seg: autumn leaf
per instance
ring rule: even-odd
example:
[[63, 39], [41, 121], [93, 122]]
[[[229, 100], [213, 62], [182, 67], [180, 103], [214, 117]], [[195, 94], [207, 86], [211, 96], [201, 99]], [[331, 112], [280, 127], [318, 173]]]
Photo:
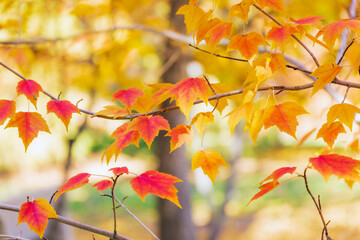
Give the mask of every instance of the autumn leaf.
[[189, 4], [191, 5], [182, 5], [176, 13], [178, 15], [184, 15], [184, 22], [186, 26], [187, 30], [187, 34], [190, 34], [190, 32], [196, 29], [197, 29], [201, 22], [205, 21], [210, 15], [212, 11], [205, 13], [200, 7], [193, 5]]
[[327, 63], [329, 64], [322, 65], [319, 67], [311, 74], [310, 75], [318, 78], [314, 84], [312, 92], [312, 95], [314, 95], [317, 91], [321, 89], [327, 84], [332, 82], [340, 72], [342, 69], [343, 68], [334, 63]]
[[283, 55], [279, 53], [264, 53], [260, 55], [254, 60], [252, 65], [254, 69], [257, 66], [261, 66], [265, 69], [268, 65], [270, 68], [272, 73], [274, 73], [276, 71], [283, 73], [285, 75], [287, 75], [286, 70], [286, 61]]
[[73, 113], [77, 113], [80, 114], [80, 112], [78, 108], [70, 102], [66, 100], [62, 100], [56, 101], [57, 100], [52, 100], [47, 103], [47, 113], [53, 112], [51, 113], [53, 113], [63, 122], [65, 126], [67, 131], [68, 131], [68, 126]]
[[277, 181], [273, 182], [269, 182], [264, 184], [259, 187], [260, 189], [260, 191], [252, 197], [250, 201], [249, 201], [247, 205], [249, 205], [252, 201], [257, 199], [261, 197], [267, 193], [271, 191], [276, 188], [279, 184], [279, 182]]
[[190, 125], [195, 125], [195, 127], [201, 137], [203, 137], [204, 132], [206, 128], [207, 124], [215, 122], [214, 121], [214, 116], [212, 112], [200, 112], [194, 117], [193, 118]]
[[25, 79], [17, 83], [17, 94], [19, 95], [24, 94], [29, 101], [36, 107], [37, 100], [39, 96], [39, 92], [44, 90], [42, 88], [36, 81], [28, 79]]
[[321, 155], [317, 157], [311, 158], [310, 157], [309, 161], [312, 165], [324, 178], [327, 181], [330, 176], [334, 175], [345, 180], [350, 187], [352, 186], [351, 182], [360, 182], [359, 169], [360, 165], [360, 161], [344, 156], [336, 154], [329, 154], [327, 155]]
[[318, 16], [309, 16], [311, 17], [306, 17], [292, 22], [295, 24], [300, 25], [315, 25], [320, 21], [318, 20], [324, 19], [324, 17]]
[[332, 106], [329, 110], [327, 114], [327, 122], [330, 123], [334, 122], [337, 119], [342, 123], [349, 127], [350, 130], [352, 130], [352, 127], [355, 116], [355, 113], [360, 113], [360, 109], [357, 107], [351, 104], [346, 103], [342, 103], [340, 104], [336, 104]]
[[360, 28], [360, 20], [356, 19], [346, 19], [348, 20], [343, 20], [334, 22], [327, 25], [322, 29], [323, 35], [323, 41], [332, 49], [334, 45], [336, 39], [339, 38], [342, 33], [344, 29], [349, 29], [353, 30], [359, 34]]
[[206, 43], [210, 48], [212, 50], [214, 50], [216, 46], [220, 41], [222, 39], [226, 37], [230, 37], [232, 28], [232, 22], [221, 22], [216, 25], [207, 32], [205, 37], [204, 39]]
[[338, 121], [337, 121], [330, 123], [326, 123], [322, 125], [317, 134], [316, 139], [321, 138], [327, 143], [330, 148], [332, 148], [334, 143], [336, 139], [340, 133], [346, 133], [345, 129], [342, 124]]
[[275, 44], [275, 45], [279, 45], [282, 51], [289, 40], [292, 34], [296, 33], [297, 31], [295, 28], [289, 25], [284, 25], [280, 27], [272, 27], [270, 31], [268, 32], [267, 37], [268, 40], [273, 40]]
[[256, 145], [256, 143], [257, 137], [264, 125], [264, 109], [260, 110], [258, 110], [253, 113], [249, 127], [249, 134], [253, 140]]
[[180, 109], [182, 113], [184, 113], [187, 118], [187, 120], [191, 110], [191, 107], [196, 99], [199, 98], [206, 103], [208, 102], [208, 86], [206, 80], [202, 78], [187, 78], [182, 80], [174, 85], [166, 92], [163, 94], [167, 94], [175, 98], [176, 104]]
[[31, 231], [33, 231], [42, 239], [45, 230], [47, 226], [48, 220], [50, 218], [58, 218], [57, 214], [53, 207], [49, 204], [47, 200], [43, 198], [41, 198], [33, 201], [29, 201], [21, 205], [20, 210], [18, 216], [18, 221], [17, 225], [26, 222], [29, 227]]
[[135, 87], [125, 90], [121, 89], [116, 91], [113, 95], [113, 100], [111, 101], [116, 101], [116, 100], [123, 104], [130, 112], [131, 110], [133, 105], [136, 101], [138, 97], [143, 95], [143, 91], [140, 89]]
[[98, 192], [103, 191], [105, 190], [113, 187], [113, 182], [109, 180], [102, 180], [93, 185], [93, 187], [97, 189]]
[[200, 167], [201, 167], [205, 175], [207, 175], [213, 183], [214, 185], [215, 179], [219, 171], [217, 166], [223, 166], [228, 167], [225, 161], [220, 154], [213, 150], [209, 149], [205, 150], [200, 150], [196, 152], [193, 156], [192, 161], [192, 171]]
[[4, 124], [4, 123], [8, 118], [12, 118], [15, 114], [16, 106], [16, 102], [11, 100], [0, 100], [0, 125]]
[[264, 109], [264, 125], [266, 129], [272, 126], [278, 126], [279, 130], [288, 134], [296, 139], [295, 132], [296, 134], [296, 127], [298, 126], [297, 115], [308, 114], [308, 113], [302, 106], [295, 102], [286, 102], [281, 104], [269, 106]]
[[65, 182], [59, 189], [56, 195], [55, 200], [56, 201], [60, 195], [61, 195], [64, 193], [78, 188], [81, 187], [89, 182], [89, 177], [92, 175], [88, 173], [81, 173], [72, 177]]
[[129, 174], [129, 171], [127, 167], [117, 167], [109, 169], [109, 171], [112, 171], [115, 176], [125, 174]]
[[38, 136], [39, 131], [42, 131], [50, 133], [50, 131], [46, 123], [46, 122], [39, 113], [35, 112], [17, 112], [14, 117], [9, 121], [5, 128], [13, 127], [17, 127], [18, 128], [19, 136], [22, 140], [25, 147], [25, 151], [26, 151], [29, 145], [33, 140], [35, 138]]
[[127, 131], [138, 131], [140, 135], [140, 137], [144, 139], [144, 140], [148, 146], [149, 150], [154, 139], [159, 133], [160, 130], [170, 130], [170, 128], [169, 124], [167, 120], [160, 116], [152, 116], [148, 117], [144, 116], [140, 116], [135, 119], [131, 122], [129, 124], [127, 128]]
[[115, 119], [118, 117], [123, 116], [125, 116], [129, 114], [128, 110], [122, 107], [114, 105], [108, 105], [103, 107], [104, 109], [97, 112], [92, 116], [112, 116], [114, 120]]
[[350, 148], [353, 152], [358, 153], [360, 152], [359, 145], [359, 138], [357, 138], [353, 140], [349, 145]]
[[145, 95], [147, 96], [139, 96], [134, 104], [133, 103], [132, 109], [140, 113], [146, 113], [150, 112], [153, 108], [155, 106], [161, 103], [157, 101], [160, 99], [154, 98], [153, 96], [149, 96]]
[[232, 36], [230, 41], [228, 45], [227, 51], [236, 50], [238, 50], [244, 58], [248, 59], [248, 60], [258, 52], [258, 46], [261, 45], [266, 45], [267, 43], [265, 39], [259, 33], [255, 32], [251, 32], [245, 35], [237, 34], [233, 36]]
[[236, 126], [243, 117], [247, 122], [251, 122], [251, 118], [253, 113], [254, 107], [254, 102], [248, 102], [248, 103], [241, 105], [226, 115], [225, 117], [229, 116], [228, 123], [232, 136], [234, 131], [234, 130]]
[[181, 125], [178, 125], [169, 131], [165, 136], [169, 136], [171, 137], [170, 144], [170, 153], [177, 148], [181, 147], [184, 143], [186, 143], [190, 146], [191, 146], [193, 138], [193, 131], [191, 127], [183, 124], [179, 124]]
[[178, 200], [177, 192], [178, 191], [173, 184], [179, 182], [183, 181], [169, 174], [159, 172], [154, 170], [150, 170], [143, 173], [139, 176], [132, 179], [130, 183], [133, 189], [140, 198], [144, 201], [146, 196], [150, 193], [159, 197], [167, 199], [172, 202], [179, 207], [182, 208]]
[[259, 5], [260, 8], [269, 7], [275, 10], [282, 11], [284, 11], [284, 4], [282, 0], [254, 0], [255, 3]]
[[254, 4], [253, 0], [244, 0], [237, 4], [234, 5], [230, 8], [229, 13], [229, 17], [232, 18], [235, 16], [240, 18], [247, 23], [248, 23], [248, 14], [250, 10], [250, 6]]
[[263, 180], [259, 183], [261, 185], [268, 180], [272, 179], [273, 182], [277, 182], [282, 176], [288, 173], [291, 174], [293, 174], [296, 169], [296, 167], [283, 167], [276, 170]]
[[205, 39], [206, 36], [210, 29], [211, 29], [217, 25], [217, 24], [221, 23], [221, 20], [218, 18], [214, 18], [207, 21], [200, 23], [200, 24], [196, 32], [196, 45], [198, 45], [201, 41]]

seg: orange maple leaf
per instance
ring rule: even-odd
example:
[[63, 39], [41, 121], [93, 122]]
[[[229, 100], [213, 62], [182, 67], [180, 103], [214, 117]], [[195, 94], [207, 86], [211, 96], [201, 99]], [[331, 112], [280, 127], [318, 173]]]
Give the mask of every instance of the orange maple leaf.
[[276, 71], [283, 73], [285, 75], [287, 75], [286, 70], [286, 62], [285, 58], [282, 54], [278, 53], [264, 53], [260, 55], [254, 60], [252, 65], [254, 69], [257, 66], [261, 66], [265, 68], [267, 67], [267, 63], [270, 68], [273, 74]]
[[260, 8], [269, 7], [276, 10], [280, 11], [284, 11], [284, 4], [282, 0], [254, 0], [255, 3], [259, 5]]
[[187, 30], [187, 34], [190, 34], [190, 32], [198, 28], [198, 26], [210, 16], [212, 12], [211, 10], [206, 13], [199, 7], [191, 4], [189, 5], [184, 5], [180, 7], [176, 14], [184, 15], [184, 22], [186, 26]]
[[327, 155], [321, 155], [317, 157], [311, 158], [310, 157], [309, 161], [312, 165], [324, 178], [327, 181], [330, 176], [334, 175], [345, 180], [347, 184], [351, 187], [353, 182], [360, 182], [359, 169], [360, 165], [360, 161], [356, 160], [352, 158], [336, 154], [329, 154]]
[[113, 187], [113, 182], [109, 180], [102, 180], [98, 182], [93, 185], [93, 188], [94, 186], [97, 190], [98, 191], [100, 192]]
[[89, 177], [92, 175], [88, 173], [81, 173], [72, 177], [65, 182], [59, 189], [56, 195], [55, 200], [56, 201], [60, 195], [61, 195], [64, 193], [78, 188], [81, 187], [89, 182]]
[[125, 116], [129, 114], [128, 110], [122, 107], [114, 105], [108, 105], [103, 107], [104, 109], [97, 112], [92, 116], [113, 116], [113, 119], [117, 119], [116, 118], [121, 116]]
[[173, 184], [177, 182], [181, 182], [183, 181], [169, 174], [159, 172], [154, 170], [150, 170], [143, 173], [139, 176], [132, 179], [130, 183], [133, 189], [140, 198], [145, 201], [146, 196], [150, 193], [155, 195], [159, 197], [167, 199], [175, 204], [179, 207], [182, 208], [178, 200], [177, 192], [178, 191]]
[[277, 180], [281, 178], [284, 175], [288, 173], [291, 174], [293, 174], [296, 169], [296, 167], [283, 167], [276, 170], [263, 180], [259, 183], [259, 185], [263, 185], [264, 182], [268, 180], [272, 179], [273, 182], [277, 182]]
[[264, 109], [260, 110], [258, 110], [254, 112], [251, 119], [251, 123], [249, 125], [249, 134], [253, 140], [256, 145], [256, 143], [257, 137], [264, 125]]
[[187, 120], [190, 113], [191, 107], [196, 99], [199, 98], [206, 103], [208, 102], [208, 97], [209, 97], [208, 93], [209, 88], [205, 79], [201, 78], [187, 78], [182, 80], [174, 85], [163, 94], [167, 94], [172, 97], [176, 100], [176, 104], [180, 109], [182, 113], [184, 113], [187, 118]]
[[193, 131], [191, 127], [183, 124], [179, 124], [181, 125], [178, 125], [169, 131], [165, 136], [169, 136], [171, 137], [170, 144], [170, 153], [177, 148], [181, 147], [184, 143], [186, 143], [190, 146], [191, 146], [193, 138]]
[[276, 188], [279, 184], [279, 182], [277, 181], [273, 182], [269, 182], [264, 184], [259, 187], [260, 189], [260, 191], [254, 195], [248, 203], [247, 205], [249, 205], [252, 201], [257, 199], [261, 197], [267, 193], [271, 191]]
[[129, 174], [129, 171], [127, 167], [117, 167], [109, 169], [109, 171], [112, 171], [115, 176], [125, 174]]
[[216, 26], [217, 24], [221, 23], [221, 20], [218, 18], [214, 18], [207, 21], [201, 23], [198, 28], [196, 32], [196, 45], [198, 45], [205, 37], [209, 30]]
[[201, 112], [194, 116], [193, 118], [190, 125], [194, 125], [200, 136], [201, 137], [203, 137], [204, 132], [206, 128], [207, 124], [215, 122], [214, 121], [214, 116], [212, 112]]
[[17, 127], [18, 128], [19, 136], [22, 140], [25, 147], [25, 151], [26, 151], [29, 145], [33, 140], [35, 138], [38, 136], [39, 131], [44, 131], [50, 133], [50, 131], [46, 123], [46, 122], [39, 113], [35, 112], [17, 112], [14, 117], [9, 121], [5, 128], [13, 127]]
[[319, 67], [311, 74], [310, 75], [318, 78], [314, 84], [312, 92], [312, 95], [314, 95], [317, 91], [321, 89], [327, 84], [332, 82], [340, 72], [342, 69], [342, 67], [334, 63], [327, 63], [329, 64], [322, 65]]
[[53, 207], [49, 204], [47, 200], [43, 198], [41, 198], [33, 201], [29, 201], [21, 205], [20, 210], [18, 216], [18, 221], [17, 225], [26, 222], [30, 229], [33, 231], [42, 239], [45, 230], [47, 226], [48, 220], [50, 218], [58, 218], [57, 214]]
[[244, 0], [239, 3], [232, 6], [229, 11], [229, 17], [232, 18], [235, 16], [236, 16], [240, 18], [247, 23], [248, 23], [248, 14], [250, 10], [250, 6], [254, 4], [253, 0]]
[[0, 100], [0, 125], [4, 124], [4, 123], [8, 118], [12, 118], [15, 115], [16, 105], [15, 101], [9, 100]]
[[73, 113], [77, 113], [80, 114], [80, 112], [78, 108], [70, 102], [66, 100], [62, 100], [56, 101], [57, 100], [52, 100], [47, 103], [47, 113], [53, 112], [51, 113], [53, 113], [63, 122], [65, 126], [67, 131], [68, 131], [68, 126]]
[[334, 143], [336, 139], [340, 133], [346, 133], [345, 129], [343, 126], [343, 124], [338, 121], [334, 121], [336, 122], [328, 123], [324, 123], [317, 133], [316, 139], [321, 138], [327, 143], [330, 148], [332, 148]]
[[318, 16], [309, 16], [311, 17], [307, 17], [297, 20], [298, 21], [293, 21], [294, 24], [301, 25], [315, 25], [320, 21], [318, 20], [324, 19], [324, 17]]
[[230, 41], [228, 45], [227, 51], [236, 50], [238, 50], [244, 58], [248, 59], [248, 60], [258, 52], [258, 46], [261, 45], [267, 45], [267, 43], [265, 39], [259, 33], [255, 32], [251, 32], [245, 35], [237, 34], [233, 36], [232, 36]]
[[140, 89], [135, 87], [126, 90], [120, 89], [116, 91], [113, 95], [113, 100], [111, 101], [116, 101], [116, 100], [123, 104], [130, 112], [131, 110], [133, 105], [136, 101], [138, 97], [143, 95], [143, 91]]
[[44, 90], [42, 88], [36, 81], [28, 79], [25, 79], [17, 83], [17, 94], [19, 95], [24, 94], [29, 101], [36, 107], [37, 100], [39, 96], [39, 92]]
[[336, 39], [339, 38], [345, 28], [350, 29], [360, 34], [360, 20], [356, 19], [347, 19], [345, 20], [337, 21], [329, 24], [325, 26], [320, 34], [323, 33], [323, 41], [332, 49], [334, 45]]
[[265, 129], [275, 125], [279, 128], [279, 130], [288, 134], [296, 139], [295, 132], [296, 134], [296, 129], [298, 125], [297, 116], [304, 114], [309, 114], [302, 106], [295, 102], [286, 102], [281, 104], [269, 106], [264, 109], [264, 123]]
[[131, 122], [129, 124], [127, 128], [127, 131], [138, 131], [140, 135], [140, 137], [144, 139], [144, 140], [148, 146], [149, 150], [154, 139], [159, 133], [160, 130], [170, 130], [170, 127], [168, 121], [164, 118], [160, 116], [152, 116], [148, 117], [144, 116], [140, 116], [135, 119]]
[[274, 42], [275, 46], [278, 45], [279, 45], [281, 49], [284, 49], [285, 46], [289, 40], [292, 34], [296, 33], [297, 32], [296, 28], [293, 27], [289, 25], [284, 25], [280, 27], [272, 27], [270, 31], [269, 31], [267, 35], [267, 39], [275, 41]]
[[196, 169], [197, 168], [201, 167], [205, 175], [207, 175], [213, 183], [214, 184], [217, 175], [219, 171], [217, 166], [223, 166], [228, 167], [225, 161], [220, 154], [213, 150], [209, 149], [205, 150], [200, 150], [196, 152], [193, 156], [192, 161], [192, 171]]
[[352, 127], [355, 116], [355, 113], [360, 113], [360, 109], [357, 107], [351, 104], [346, 103], [342, 103], [340, 104], [336, 104], [332, 106], [329, 110], [327, 114], [327, 122], [330, 123], [334, 122], [337, 119], [342, 123], [349, 127], [350, 130], [352, 130]]
[[225, 117], [229, 116], [228, 123], [231, 133], [232, 136], [234, 131], [234, 130], [236, 126], [243, 117], [247, 122], [251, 122], [251, 118], [253, 113], [254, 107], [255, 106], [254, 102], [249, 102], [247, 103], [242, 105], [236, 108], [225, 116]]
[[210, 29], [206, 34], [205, 39], [204, 37], [206, 44], [211, 48], [209, 49], [214, 50], [216, 46], [220, 41], [222, 39], [226, 37], [230, 37], [232, 28], [232, 22], [222, 22], [220, 23], [219, 23]]

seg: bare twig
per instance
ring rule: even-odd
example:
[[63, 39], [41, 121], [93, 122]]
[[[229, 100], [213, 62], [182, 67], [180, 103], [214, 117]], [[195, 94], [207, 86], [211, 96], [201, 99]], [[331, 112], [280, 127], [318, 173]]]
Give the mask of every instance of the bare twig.
[[338, 64], [339, 66], [342, 61], [346, 53], [350, 47], [354, 42], [356, 40], [353, 39], [350, 43], [345, 49], [342, 53], [340, 58], [337, 62], [337, 66]]
[[113, 216], [114, 232], [114, 240], [117, 233], [117, 225], [116, 214], [115, 197], [114, 189], [118, 179], [121, 175], [117, 175], [116, 177], [112, 179], [113, 181], [113, 185], [111, 189], [111, 196], [113, 208], [112, 207], [113, 212]]
[[[211, 90], [214, 94], [216, 97], [217, 93], [216, 92], [211, 85], [208, 79], [204, 74], [203, 76]], [[216, 99], [216, 104], [215, 104], [213, 109], [212, 112], [214, 112], [216, 108], [217, 107], [219, 102], [219, 98]]]
[[[63, 217], [58, 215], [58, 218], [50, 218], [50, 220], [60, 222], [67, 225], [71, 226], [90, 232], [98, 234], [103, 236], [110, 237], [114, 237], [114, 233], [109, 231], [108, 231], [98, 228], [82, 223]], [[0, 209], [9, 211], [18, 212], [20, 211], [20, 208], [16, 206], [4, 204], [0, 203]], [[117, 234], [116, 235], [115, 240], [131, 240], [131, 239], [121, 235]]]
[[13, 240], [30, 240], [30, 239], [19, 237], [8, 235], [0, 235], [0, 239]]

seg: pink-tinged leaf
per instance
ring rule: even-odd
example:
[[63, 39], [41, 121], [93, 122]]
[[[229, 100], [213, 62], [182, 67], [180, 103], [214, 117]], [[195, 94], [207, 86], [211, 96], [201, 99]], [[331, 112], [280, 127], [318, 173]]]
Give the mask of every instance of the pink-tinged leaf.
[[294, 27], [287, 25], [283, 25], [285, 26], [278, 27], [274, 27], [268, 32], [267, 39], [272, 40], [275, 42], [275, 45], [279, 45], [282, 49], [284, 48], [286, 44], [289, 40], [292, 34], [296, 33], [297, 31]]
[[323, 28], [323, 39], [326, 44], [332, 49], [336, 39], [339, 38], [344, 29], [350, 29], [358, 33], [359, 35], [360, 31], [360, 20], [356, 19], [352, 19], [348, 20], [343, 20], [331, 23], [327, 25]]
[[206, 34], [205, 39], [204, 37], [206, 44], [211, 48], [209, 49], [214, 50], [216, 46], [220, 41], [222, 39], [226, 37], [230, 37], [233, 23], [229, 22], [225, 22], [223, 23], [219, 23], [208, 31]]
[[291, 174], [293, 174], [296, 169], [296, 167], [284, 167], [276, 170], [263, 180], [259, 183], [261, 185], [268, 180], [272, 179], [273, 182], [275, 182], [279, 179], [284, 175], [288, 173]]
[[144, 173], [139, 176], [132, 179], [130, 183], [133, 189], [140, 198], [144, 201], [146, 196], [150, 193], [155, 195], [159, 197], [167, 199], [175, 204], [181, 208], [178, 198], [177, 194], [178, 190], [175, 188], [174, 183], [183, 181], [169, 174], [161, 173], [157, 171], [152, 170]]
[[113, 101], [117, 101], [116, 100], [123, 104], [130, 112], [133, 105], [136, 101], [138, 97], [143, 95], [143, 91], [140, 89], [135, 87], [126, 90], [122, 90], [122, 89], [116, 91], [113, 95]]
[[0, 100], [0, 125], [4, 124], [4, 123], [8, 118], [12, 118], [15, 115], [16, 105], [15, 101], [9, 100]]
[[17, 112], [14, 117], [9, 121], [5, 128], [13, 127], [17, 127], [19, 132], [19, 136], [22, 140], [23, 142], [25, 147], [25, 151], [26, 151], [29, 145], [33, 140], [35, 138], [38, 136], [39, 131], [44, 131], [50, 133], [49, 129], [46, 123], [46, 122], [39, 113], [35, 112]]
[[33, 231], [42, 239], [45, 230], [47, 226], [48, 220], [50, 218], [58, 218], [58, 217], [54, 209], [48, 202], [46, 199], [41, 198], [36, 200], [27, 202], [21, 205], [20, 210], [18, 216], [18, 221], [17, 225], [26, 222], [30, 229]]
[[166, 135], [171, 137], [170, 144], [170, 153], [177, 148], [182, 146], [185, 142], [186, 143], [190, 146], [191, 146], [193, 138], [193, 131], [191, 127], [183, 124], [179, 124], [181, 125], [178, 125], [174, 128], [169, 131]]
[[88, 183], [89, 181], [89, 177], [92, 175], [88, 173], [81, 173], [72, 177], [65, 182], [59, 189], [56, 195], [55, 200], [56, 201], [58, 197], [64, 193], [78, 188]]
[[249, 205], [252, 201], [257, 199], [261, 197], [267, 193], [271, 191], [276, 188], [279, 184], [279, 182], [277, 181], [273, 182], [269, 182], [264, 184], [259, 187], [260, 189], [260, 191], [252, 197], [252, 198], [247, 205]]
[[47, 112], [49, 113], [51, 112], [55, 114], [64, 124], [66, 128], [66, 130], [68, 130], [68, 126], [72, 117], [73, 112], [74, 113], [76, 113], [80, 114], [80, 112], [78, 108], [70, 102], [66, 100], [60, 100], [58, 101], [52, 100], [47, 103]]
[[[310, 157], [309, 161], [312, 165], [324, 178], [327, 181], [330, 176], [334, 175], [340, 178], [343, 178], [347, 183], [352, 182], [360, 182], [359, 170], [360, 166], [360, 161], [352, 158], [336, 154], [329, 154], [327, 155], [321, 155], [317, 157], [311, 158]], [[351, 184], [349, 187], [353, 186]]]
[[324, 17], [316, 16], [310, 16], [312, 17], [307, 17], [300, 19], [296, 21], [293, 21], [294, 24], [301, 25], [314, 25], [318, 23], [320, 21], [318, 20], [324, 19]]
[[110, 172], [111, 170], [116, 177], [116, 175], [129, 174], [129, 171], [127, 167], [117, 167], [109, 169]]
[[39, 96], [39, 92], [44, 90], [42, 88], [37, 82], [36, 82], [33, 80], [27, 79], [29, 80], [23, 80], [19, 82], [18, 81], [17, 90], [17, 94], [19, 95], [24, 94], [29, 101], [36, 107], [37, 100]]
[[113, 187], [113, 182], [109, 180], [102, 180], [93, 185], [93, 187], [95, 187], [99, 192], [102, 191], [106, 190]]

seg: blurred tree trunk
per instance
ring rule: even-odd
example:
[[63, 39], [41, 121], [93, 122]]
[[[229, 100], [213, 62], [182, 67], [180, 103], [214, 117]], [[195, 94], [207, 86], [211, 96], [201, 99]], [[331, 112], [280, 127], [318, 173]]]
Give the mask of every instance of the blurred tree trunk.
[[[160, 239], [165, 240], [190, 240], [194, 239], [194, 228], [191, 216], [191, 209], [190, 188], [187, 178], [189, 171], [189, 164], [185, 155], [184, 146], [175, 150], [169, 155], [170, 146], [169, 143], [169, 138], [163, 136], [159, 138], [158, 144], [158, 153], [160, 161], [160, 171], [171, 174], [185, 181], [176, 185], [179, 191], [179, 201], [183, 208], [182, 210], [167, 200], [160, 200], [159, 208], [160, 212]], [[175, 83], [187, 77], [186, 74], [186, 66], [191, 58], [183, 53], [182, 53], [180, 48], [170, 42], [172, 41], [167, 41], [164, 59], [165, 65], [168, 65], [166, 63], [172, 62], [171, 66], [168, 66], [163, 75], [163, 82], [170, 83]], [[181, 0], [170, 0], [171, 10], [169, 18], [173, 29], [179, 32], [185, 32], [183, 18], [175, 15], [180, 6], [181, 6], [187, 3]], [[169, 121], [171, 128], [177, 125], [185, 122], [185, 117], [177, 111], [166, 113], [165, 116]], [[175, 55], [177, 59], [173, 61]], [[167, 102], [164, 107], [168, 106]]]

